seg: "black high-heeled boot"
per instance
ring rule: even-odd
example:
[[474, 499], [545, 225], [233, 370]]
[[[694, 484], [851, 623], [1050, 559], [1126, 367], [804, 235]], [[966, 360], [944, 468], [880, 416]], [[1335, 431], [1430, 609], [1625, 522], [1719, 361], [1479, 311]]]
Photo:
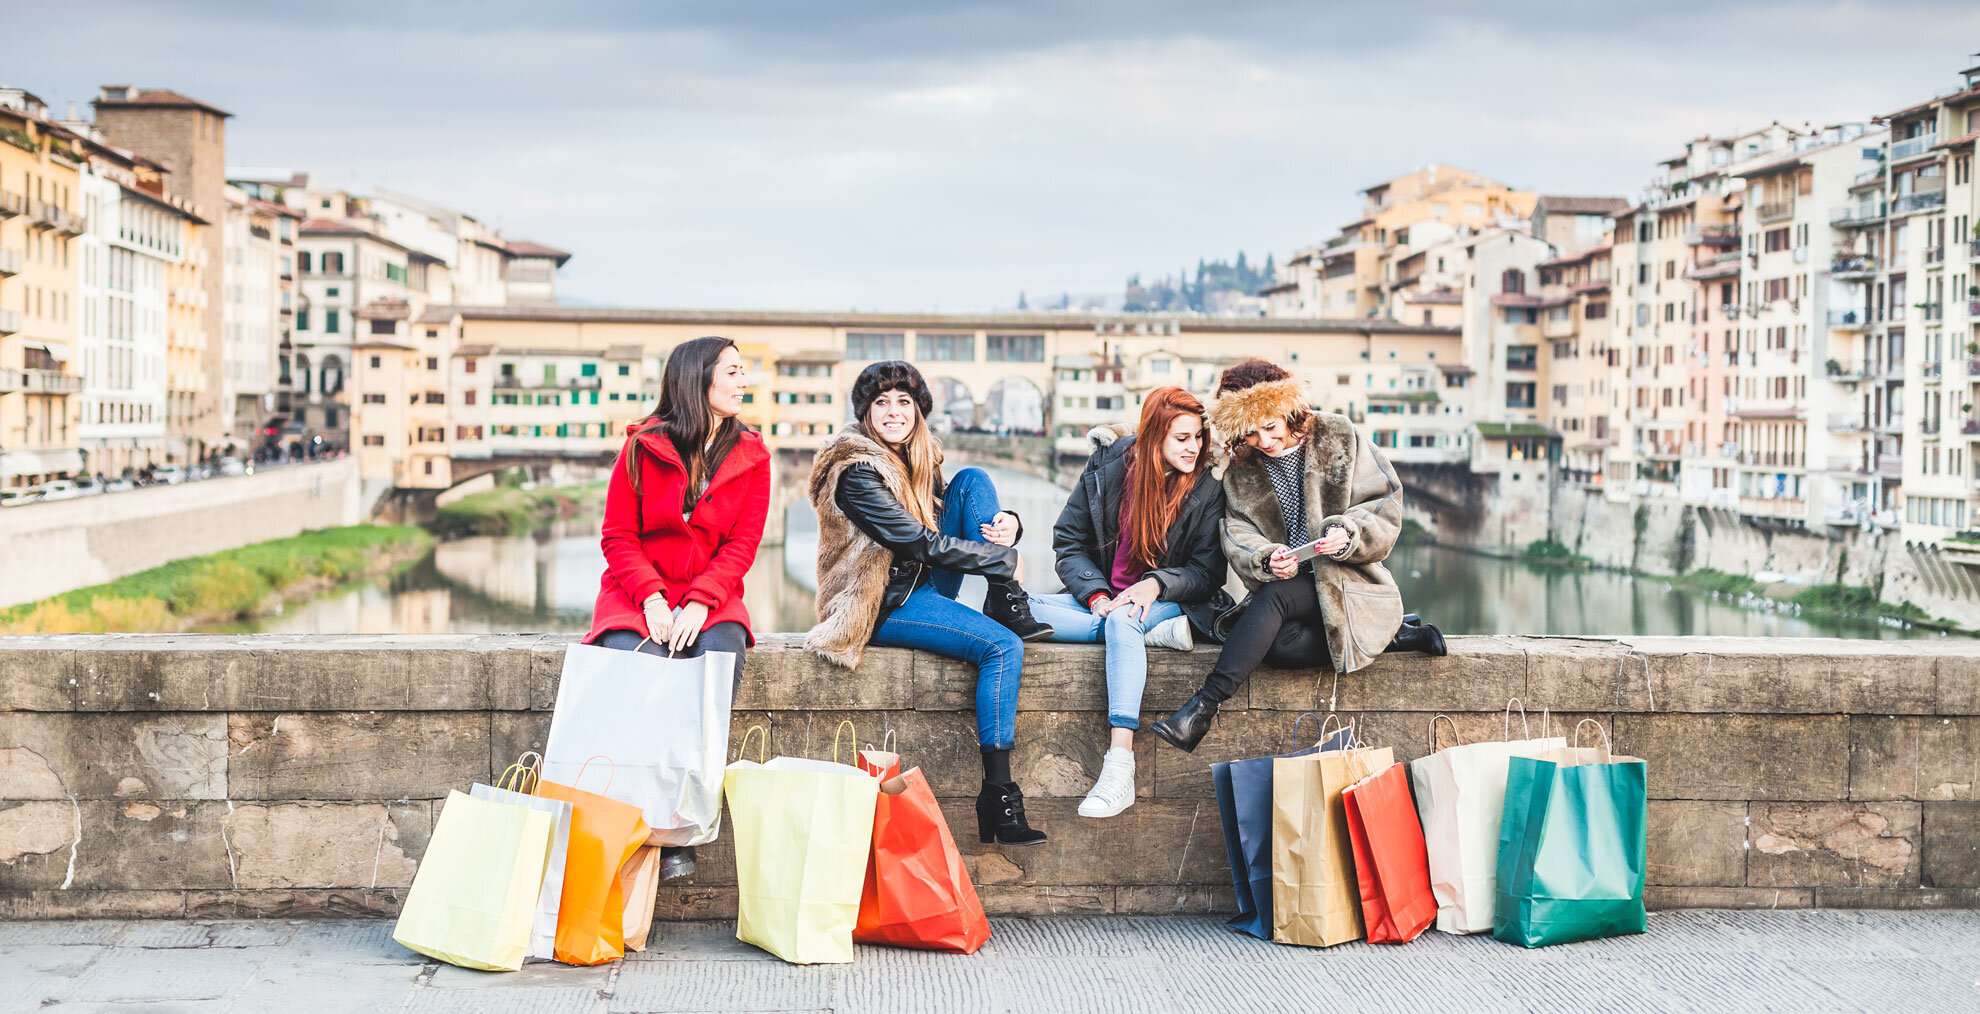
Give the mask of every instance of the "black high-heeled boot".
[[1168, 718], [1155, 721], [1151, 726], [1155, 733], [1173, 746], [1185, 752], [1192, 752], [1208, 732], [1222, 702], [1210, 699], [1203, 690], [1198, 690], [1184, 706]]
[[1029, 826], [1026, 820], [1021, 790], [1014, 782], [996, 783], [985, 781], [976, 800], [976, 810], [980, 842], [1007, 845], [1029, 845], [1041, 843], [1048, 839], [1045, 833]]
[[1054, 632], [1052, 627], [1036, 620], [1031, 613], [1028, 594], [1016, 582], [1004, 581], [988, 582], [983, 609], [984, 615], [1011, 630], [1027, 643], [1051, 636]]
[[1444, 637], [1436, 626], [1428, 623], [1416, 625], [1406, 625], [1400, 628], [1390, 644], [1384, 649], [1384, 653], [1416, 651], [1425, 653], [1434, 657], [1441, 657], [1448, 654]]

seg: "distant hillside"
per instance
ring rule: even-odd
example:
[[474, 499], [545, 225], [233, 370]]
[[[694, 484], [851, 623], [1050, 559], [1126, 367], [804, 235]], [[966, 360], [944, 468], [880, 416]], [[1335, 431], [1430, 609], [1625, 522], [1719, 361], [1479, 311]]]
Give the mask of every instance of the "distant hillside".
[[1173, 276], [1165, 276], [1145, 284], [1138, 273], [1127, 280], [1123, 302], [1124, 311], [1216, 312], [1220, 307], [1218, 293], [1232, 293], [1238, 296], [1249, 296], [1276, 281], [1276, 269], [1271, 254], [1262, 267], [1254, 267], [1241, 250], [1233, 262], [1199, 260], [1193, 275], [1186, 269]]

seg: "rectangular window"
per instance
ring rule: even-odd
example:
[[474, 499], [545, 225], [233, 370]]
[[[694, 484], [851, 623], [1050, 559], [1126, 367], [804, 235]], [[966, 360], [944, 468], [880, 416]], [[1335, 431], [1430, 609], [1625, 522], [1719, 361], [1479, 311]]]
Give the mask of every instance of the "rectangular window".
[[375, 434], [367, 434], [362, 437], [364, 446], [381, 447], [384, 445], [384, 436]]
[[1015, 362], [1044, 362], [1043, 348], [1044, 336], [1036, 334], [991, 334], [986, 336], [986, 356], [989, 361]]
[[372, 319], [369, 324], [369, 333], [376, 335], [394, 335], [396, 331], [396, 322], [388, 319]]
[[302, 331], [306, 331], [310, 330], [310, 313], [308, 309], [301, 309], [296, 312], [297, 330]]
[[364, 404], [379, 404], [381, 405], [386, 403], [386, 396], [382, 393], [365, 393], [362, 399]]
[[325, 310], [324, 332], [328, 334], [335, 334], [340, 333], [340, 319], [338, 310]]
[[617, 366], [617, 376], [624, 377], [630, 376], [630, 366], [627, 364], [621, 364]]
[[368, 364], [370, 368], [377, 369], [381, 367], [382, 363], [382, 358], [376, 355], [368, 356]]
[[473, 374], [477, 372], [477, 366], [478, 360], [471, 358], [464, 360], [464, 372], [468, 374]]
[[463, 394], [463, 403], [466, 405], [473, 405], [477, 404], [477, 391], [473, 389], [468, 389]]
[[593, 363], [585, 363], [581, 365], [581, 376], [586, 377], [593, 377], [597, 375], [597, 364]]
[[302, 273], [310, 273], [312, 270], [312, 252], [304, 251], [298, 253], [298, 264]]
[[975, 357], [974, 334], [939, 334], [917, 333], [916, 359], [927, 361], [973, 361]]
[[848, 332], [846, 339], [846, 358], [850, 360], [886, 360], [905, 358], [905, 334], [900, 332]]
[[426, 368], [430, 371], [436, 371], [440, 369], [438, 357], [429, 356], [426, 360]]
[[555, 364], [544, 364], [543, 369], [542, 377], [544, 385], [553, 386], [557, 384], [557, 370]]

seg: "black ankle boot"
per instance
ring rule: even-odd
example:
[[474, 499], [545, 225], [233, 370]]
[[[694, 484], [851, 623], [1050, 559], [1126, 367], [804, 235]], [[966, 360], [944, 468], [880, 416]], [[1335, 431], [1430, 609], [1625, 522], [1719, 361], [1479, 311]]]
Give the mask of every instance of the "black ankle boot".
[[696, 868], [696, 856], [694, 846], [662, 846], [659, 870], [660, 879], [667, 880], [693, 875]]
[[1026, 820], [1021, 791], [1015, 783], [996, 783], [985, 781], [976, 800], [976, 809], [980, 842], [1007, 845], [1029, 845], [1041, 843], [1048, 839], [1044, 832], [1030, 827]]
[[1444, 637], [1435, 625], [1421, 624], [1401, 627], [1390, 644], [1384, 649], [1384, 653], [1417, 651], [1439, 658], [1448, 654]]
[[1167, 719], [1156, 720], [1152, 726], [1154, 732], [1173, 746], [1185, 752], [1193, 752], [1209, 729], [1221, 703], [1211, 699], [1199, 689], [1184, 706]]
[[1031, 613], [1028, 596], [1016, 582], [993, 582], [988, 583], [983, 610], [985, 615], [1014, 632], [1025, 642], [1035, 641], [1051, 636], [1054, 632], [1053, 628], [1036, 620]]
[[1408, 613], [1403, 616], [1402, 621], [1405, 626], [1416, 626], [1421, 624], [1421, 620], [1419, 614], [1413, 613]]

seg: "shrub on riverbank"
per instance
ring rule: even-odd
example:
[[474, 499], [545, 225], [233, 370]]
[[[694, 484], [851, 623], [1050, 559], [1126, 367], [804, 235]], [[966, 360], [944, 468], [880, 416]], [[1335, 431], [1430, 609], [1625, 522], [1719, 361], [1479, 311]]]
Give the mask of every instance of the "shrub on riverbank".
[[0, 611], [0, 634], [131, 632], [170, 632], [209, 622], [254, 615], [276, 601], [311, 594], [336, 583], [397, 568], [418, 558], [430, 547], [431, 537], [416, 527], [363, 525], [306, 532], [295, 537], [259, 543], [211, 555], [181, 559], [113, 581]]
[[1759, 591], [1759, 583], [1749, 576], [1730, 573], [1707, 567], [1697, 569], [1670, 579], [1673, 585], [1689, 590], [1713, 593], [1734, 598], [1740, 598]]
[[438, 538], [449, 539], [478, 535], [501, 536], [525, 533], [545, 521], [602, 512], [607, 483], [597, 482], [573, 487], [525, 490], [520, 488], [504, 487], [468, 496], [438, 509], [435, 520], [427, 526]]
[[1520, 556], [1525, 562], [1554, 566], [1586, 567], [1592, 565], [1593, 561], [1587, 557], [1574, 553], [1572, 549], [1564, 544], [1550, 538], [1531, 541]]

